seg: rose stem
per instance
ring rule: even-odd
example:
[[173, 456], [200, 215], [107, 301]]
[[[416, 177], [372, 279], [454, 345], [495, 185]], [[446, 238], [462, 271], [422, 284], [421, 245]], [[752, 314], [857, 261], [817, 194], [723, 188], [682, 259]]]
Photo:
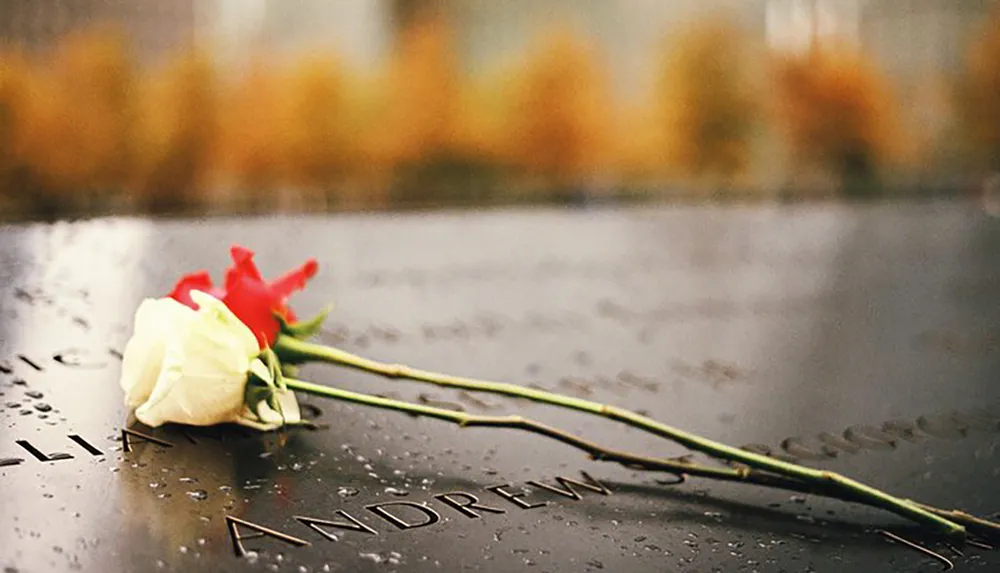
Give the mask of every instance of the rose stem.
[[[718, 458], [803, 481], [821, 490], [840, 493], [842, 497], [856, 499], [926, 525], [950, 536], [963, 537], [965, 532], [964, 527], [906, 500], [898, 498], [867, 485], [833, 472], [811, 468], [746, 451], [675, 428], [627, 410], [591, 401], [511, 384], [478, 380], [419, 370], [403, 365], [383, 363], [357, 356], [342, 350], [312, 343], [284, 335], [279, 337], [273, 349], [283, 361], [294, 363], [309, 360], [318, 360], [335, 363], [392, 378], [402, 378], [431, 383], [441, 386], [488, 392], [518, 397], [606, 417], [671, 440], [693, 450]], [[354, 397], [373, 398], [362, 394]], [[460, 422], [452, 418], [442, 418]]]
[[[510, 387], [534, 395], [541, 401], [550, 396], [562, 403], [573, 404], [585, 411], [609, 417], [674, 440], [692, 449], [802, 481], [822, 491], [829, 491], [838, 497], [852, 499], [865, 504], [882, 508], [919, 523], [925, 524], [950, 536], [964, 537], [965, 527], [907, 501], [897, 498], [871, 487], [831, 472], [809, 468], [743, 451], [672, 428], [628, 411], [591, 402], [506, 384], [488, 383], [493, 386]], [[284, 379], [289, 388], [327, 397], [446, 420], [464, 426], [510, 427], [538, 433], [582, 449], [598, 459], [612, 459], [623, 462], [621, 453], [608, 451], [595, 444], [518, 416], [478, 416], [465, 413], [368, 395], [292, 379]], [[741, 479], [732, 473], [741, 471], [698, 466], [699, 476]], [[660, 469], [693, 475], [692, 465], [660, 459]], [[631, 460], [648, 468], [652, 459], [629, 456]], [[608, 453], [619, 458], [608, 458]], [[275, 352], [282, 353], [276, 345]]]

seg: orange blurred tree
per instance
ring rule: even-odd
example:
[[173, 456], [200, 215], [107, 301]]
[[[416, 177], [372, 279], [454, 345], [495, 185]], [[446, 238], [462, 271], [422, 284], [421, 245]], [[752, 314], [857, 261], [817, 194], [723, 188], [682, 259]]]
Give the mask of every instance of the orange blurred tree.
[[560, 29], [548, 33], [537, 43], [520, 75], [515, 81], [514, 107], [511, 111], [508, 148], [515, 163], [531, 174], [543, 178], [547, 184], [561, 191], [577, 187], [610, 166], [612, 147], [612, 116], [614, 112], [603, 71], [587, 45], [568, 30]]
[[170, 211], [193, 206], [201, 199], [202, 186], [211, 170], [219, 128], [217, 81], [212, 64], [206, 55], [196, 50], [190, 50], [176, 58], [165, 70], [149, 79], [142, 103], [142, 119], [136, 145], [138, 164], [135, 181], [142, 202], [153, 211]]
[[22, 203], [27, 199], [25, 195], [28, 175], [27, 168], [18, 149], [18, 140], [26, 128], [24, 113], [30, 93], [29, 88], [30, 66], [21, 55], [13, 51], [0, 50], [0, 196], [8, 200]]
[[755, 125], [757, 108], [749, 82], [748, 44], [739, 29], [725, 20], [711, 19], [686, 26], [666, 52], [655, 87], [657, 98], [654, 112], [659, 114], [660, 139], [665, 162], [673, 171], [686, 176], [718, 176], [728, 180], [745, 171], [751, 157], [751, 139]]
[[332, 198], [337, 185], [343, 180], [356, 157], [356, 133], [347, 91], [347, 79], [342, 68], [335, 59], [309, 55], [298, 62], [283, 85], [288, 89], [283, 98], [282, 123], [283, 162], [289, 182], [299, 188], [320, 196], [325, 200]]
[[892, 158], [897, 147], [898, 127], [897, 109], [886, 82], [870, 62], [857, 50], [832, 46], [816, 46], [805, 55], [780, 59], [776, 68], [777, 113], [795, 160], [804, 164], [822, 167], [838, 177], [842, 192], [849, 194], [864, 194], [874, 192], [879, 168]]
[[283, 139], [284, 131], [282, 123], [280, 106], [285, 94], [270, 65], [257, 62], [226, 91], [226, 105], [220, 108], [220, 127], [218, 152], [219, 168], [237, 188], [239, 193], [254, 205], [264, 207], [283, 179], [282, 151], [285, 145]]
[[489, 163], [497, 157], [495, 124], [478, 104], [487, 100], [483, 92], [462, 76], [453, 43], [453, 31], [446, 18], [432, 11], [415, 13], [399, 35], [385, 85], [386, 111], [375, 129], [385, 132], [379, 152], [382, 161], [396, 166], [397, 179], [393, 193], [404, 202], [447, 199], [464, 200], [479, 194], [490, 175]]
[[454, 142], [460, 100], [461, 86], [449, 27], [441, 17], [423, 15], [418, 17], [403, 29], [398, 39], [390, 66], [387, 84], [387, 106], [384, 125], [379, 127], [386, 135], [387, 152], [396, 163], [413, 164], [450, 152]]
[[39, 208], [52, 212], [71, 208], [76, 203], [121, 188], [125, 182], [133, 159], [130, 146], [131, 134], [135, 119], [130, 96], [134, 87], [134, 76], [126, 45], [122, 36], [111, 30], [100, 29], [71, 35], [64, 38], [50, 59], [36, 69], [30, 80], [30, 97], [25, 101], [24, 114], [25, 127], [19, 139], [18, 152], [37, 182], [36, 195]]
[[984, 163], [992, 169], [1000, 169], [1000, 8], [997, 7], [983, 28], [983, 34], [973, 41], [968, 52], [964, 73], [959, 85], [959, 112], [963, 126], [974, 151]]

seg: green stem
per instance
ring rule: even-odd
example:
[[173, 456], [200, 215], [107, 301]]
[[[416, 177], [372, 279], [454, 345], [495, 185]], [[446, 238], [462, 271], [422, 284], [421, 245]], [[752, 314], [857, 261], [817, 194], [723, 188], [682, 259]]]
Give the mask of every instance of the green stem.
[[524, 430], [549, 437], [582, 450], [594, 460], [616, 462], [630, 468], [668, 472], [678, 475], [693, 475], [731, 481], [742, 481], [747, 471], [723, 467], [704, 466], [681, 460], [647, 457], [611, 449], [547, 425], [515, 415], [499, 416], [481, 416], [422, 404], [418, 404], [350, 391], [286, 377], [284, 381], [288, 388], [324, 397], [448, 421], [464, 427], [501, 427]]
[[[333, 348], [282, 335], [272, 348], [284, 362], [293, 363], [316, 360], [334, 363], [392, 378], [402, 378], [435, 384], [440, 386], [507, 395], [602, 416], [671, 440], [688, 448], [715, 457], [808, 483], [816, 487], [881, 508], [939, 531], [950, 536], [963, 537], [966, 528], [913, 503], [833, 472], [811, 468], [746, 451], [690, 433], [627, 410], [600, 403], [507, 383], [494, 382], [454, 376], [416, 369], [404, 365], [382, 363]], [[353, 393], [323, 386], [311, 385], [342, 394], [331, 397], [424, 415], [459, 423], [467, 414]], [[517, 417], [503, 417], [508, 423], [498, 425], [510, 427], [509, 422]]]

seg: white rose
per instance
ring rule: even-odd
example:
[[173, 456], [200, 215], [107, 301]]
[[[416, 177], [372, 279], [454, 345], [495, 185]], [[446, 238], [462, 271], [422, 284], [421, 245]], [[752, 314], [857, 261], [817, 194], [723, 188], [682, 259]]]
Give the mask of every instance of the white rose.
[[256, 337], [221, 301], [205, 293], [192, 291], [192, 300], [200, 307], [196, 311], [170, 298], [146, 299], [136, 312], [133, 336], [126, 346], [123, 359], [121, 385], [125, 393], [125, 405], [135, 408], [136, 417], [147, 426], [156, 427], [168, 422], [202, 426], [233, 422], [263, 430], [275, 429], [285, 423], [295, 423], [301, 420], [298, 405], [293, 392], [277, 390], [281, 413], [262, 403], [254, 414], [245, 404], [245, 393], [250, 371], [266, 379], [271, 375], [258, 357], [260, 352]]

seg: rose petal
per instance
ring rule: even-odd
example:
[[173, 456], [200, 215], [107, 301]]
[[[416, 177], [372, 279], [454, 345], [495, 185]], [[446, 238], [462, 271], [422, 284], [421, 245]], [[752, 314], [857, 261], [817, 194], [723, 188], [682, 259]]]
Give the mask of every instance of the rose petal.
[[146, 299], [140, 306], [135, 315], [133, 333], [124, 350], [120, 384], [125, 392], [125, 403], [130, 407], [136, 407], [146, 401], [152, 392], [162, 366], [168, 332], [186, 321], [193, 319], [195, 311], [173, 299], [164, 297], [159, 299]]
[[223, 301], [246, 325], [258, 340], [261, 348], [273, 343], [277, 336], [279, 329], [279, 325], [273, 314], [273, 309], [281, 305], [271, 294], [264, 283], [254, 281], [247, 277], [241, 277], [228, 289]]
[[197, 306], [191, 298], [189, 293], [193, 290], [199, 290], [205, 292], [209, 292], [213, 287], [213, 283], [211, 277], [207, 271], [198, 271], [184, 276], [178, 281], [168, 297], [177, 301], [193, 309], [197, 310]]
[[255, 281], [263, 283], [263, 278], [253, 260], [254, 252], [239, 245], [233, 245], [231, 248], [231, 257], [233, 261], [233, 266], [228, 269], [226, 273], [225, 282], [227, 291], [232, 288], [232, 284], [242, 278], [248, 278]]
[[287, 273], [270, 284], [271, 291], [282, 301], [295, 291], [302, 290], [305, 286], [308, 280], [315, 276], [318, 270], [318, 262], [314, 259], [310, 259], [300, 267]]
[[136, 409], [136, 417], [145, 424], [155, 427], [167, 422], [195, 425], [209, 425], [236, 421], [242, 411], [248, 370], [258, 350], [257, 342], [247, 328], [222, 302], [199, 291], [192, 291], [191, 296], [200, 308], [189, 320], [176, 324], [165, 333], [166, 345], [158, 378], [148, 400]]

